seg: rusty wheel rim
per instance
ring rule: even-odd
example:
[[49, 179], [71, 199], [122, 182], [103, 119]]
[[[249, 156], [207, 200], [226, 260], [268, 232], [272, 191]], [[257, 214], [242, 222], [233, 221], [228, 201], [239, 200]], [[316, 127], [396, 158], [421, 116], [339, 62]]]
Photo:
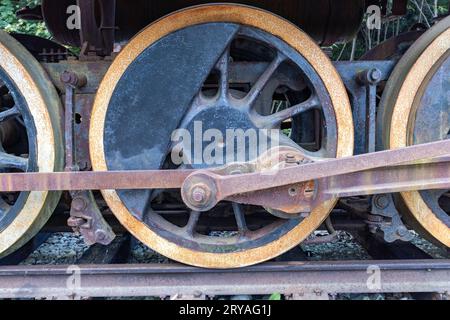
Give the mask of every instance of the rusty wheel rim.
[[[26, 108], [29, 115], [26, 125], [30, 126], [29, 130], [34, 131], [36, 148], [34, 156], [36, 165], [28, 166], [29, 170], [45, 172], [59, 171], [63, 168], [62, 159], [62, 144], [61, 133], [57, 124], [59, 120], [60, 101], [55, 89], [40, 65], [26, 49], [10, 36], [4, 32], [0, 32], [0, 67], [2, 74], [7, 76], [9, 87], [16, 91], [16, 98], [22, 100], [22, 108]], [[0, 257], [5, 256], [19, 248], [32, 238], [40, 229], [48, 219], [59, 201], [60, 192], [32, 192], [27, 195], [22, 208], [15, 216], [0, 232]]]
[[[328, 90], [336, 114], [337, 138], [337, 157], [351, 156], [353, 152], [353, 125], [349, 100], [342, 82], [334, 67], [326, 56], [312, 40], [295, 26], [283, 19], [261, 10], [239, 5], [211, 5], [195, 7], [177, 12], [162, 19], [151, 25], [136, 36], [119, 55], [116, 59], [102, 82], [95, 101], [90, 132], [90, 142], [91, 158], [94, 170], [103, 171], [108, 170], [104, 147], [104, 125], [109, 102], [119, 80], [130, 64], [149, 46], [165, 36], [184, 28], [191, 26], [214, 22], [234, 23], [259, 29], [269, 33], [281, 39], [299, 52], [312, 66]], [[180, 246], [160, 236], [151, 230], [144, 223], [132, 216], [121, 200], [116, 191], [102, 191], [105, 199], [120, 222], [137, 238], [156, 251], [172, 259], [196, 266], [214, 268], [232, 268], [250, 265], [265, 261], [278, 256], [296, 246], [322, 224], [336, 203], [336, 199], [325, 201], [316, 208], [310, 216], [284, 236], [263, 246], [238, 252], [226, 253], [215, 253], [201, 252]]]
[[[380, 121], [384, 127], [383, 134], [383, 143], [386, 148], [394, 149], [408, 146], [417, 143], [431, 142], [426, 138], [422, 139], [416, 135], [423, 114], [421, 104], [427, 90], [438, 70], [448, 61], [450, 54], [450, 18], [446, 18], [422, 36], [403, 57], [393, 74], [391, 79], [387, 85], [381, 104]], [[448, 216], [429, 200], [425, 192], [403, 192], [401, 196], [400, 208], [408, 222], [420, 232], [431, 239], [450, 247], [450, 227], [448, 221]], [[429, 127], [429, 131], [435, 131], [434, 127]], [[443, 96], [442, 92], [437, 96]]]

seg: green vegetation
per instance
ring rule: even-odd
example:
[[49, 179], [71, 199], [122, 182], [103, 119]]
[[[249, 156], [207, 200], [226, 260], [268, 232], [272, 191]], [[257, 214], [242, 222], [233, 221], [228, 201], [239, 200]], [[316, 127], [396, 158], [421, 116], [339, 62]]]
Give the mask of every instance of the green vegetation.
[[[363, 26], [357, 36], [354, 57], [356, 60], [366, 52], [381, 42], [397, 34], [405, 32], [409, 30], [414, 26], [423, 25], [427, 27], [431, 26], [436, 14], [439, 16], [448, 12], [449, 4], [449, 0], [410, 0], [408, 4], [408, 13], [405, 17], [383, 21], [381, 31], [374, 30], [370, 32], [366, 26], [366, 21], [363, 22]], [[352, 40], [348, 43], [344, 43], [336, 44], [332, 46], [333, 60], [349, 60], [352, 52]], [[389, 0], [388, 12], [391, 5], [393, 0]]]
[[16, 11], [27, 6], [33, 7], [40, 3], [40, 0], [0, 0], [0, 29], [6, 30], [8, 32], [12, 32], [30, 34], [39, 36], [47, 38], [51, 38], [43, 22], [33, 22], [17, 19], [15, 15]]
[[272, 294], [269, 298], [269, 300], [273, 301], [277, 301], [282, 300], [282, 298], [281, 294], [277, 293]]

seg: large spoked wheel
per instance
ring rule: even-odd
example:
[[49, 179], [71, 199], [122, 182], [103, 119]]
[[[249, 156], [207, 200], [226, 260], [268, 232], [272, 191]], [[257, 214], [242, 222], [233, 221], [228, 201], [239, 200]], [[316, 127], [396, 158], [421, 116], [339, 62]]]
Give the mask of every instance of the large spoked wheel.
[[[399, 63], [386, 87], [382, 101], [379, 116], [379, 124], [382, 129], [382, 139], [384, 147], [392, 149], [418, 144], [448, 139], [450, 134], [450, 16], [439, 23], [427, 32], [412, 46]], [[399, 203], [403, 213], [414, 228], [442, 244], [450, 247], [450, 198], [449, 189], [440, 191], [410, 192], [402, 193]]]
[[[60, 100], [52, 84], [39, 64], [27, 50], [8, 34], [0, 31], [0, 172], [44, 172], [61, 171], [63, 164], [61, 133], [59, 127]], [[0, 193], [0, 257], [5, 256], [22, 246], [36, 234], [48, 219], [59, 201], [60, 193], [48, 192], [22, 192], [18, 193]]]
[[[294, 147], [301, 153], [314, 159], [350, 156], [353, 152], [353, 121], [348, 97], [342, 81], [328, 58], [306, 34], [285, 20], [261, 10], [239, 5], [212, 5], [195, 7], [180, 11], [161, 19], [141, 32], [127, 45], [116, 59], [101, 84], [96, 99], [91, 122], [90, 139], [91, 156], [94, 170], [101, 171], [109, 170], [202, 168], [212, 166], [201, 162], [191, 161], [180, 165], [171, 160], [174, 152], [193, 160], [188, 150], [174, 148], [171, 138], [176, 129], [184, 129], [194, 137], [196, 128], [200, 123], [204, 132], [210, 129], [223, 134], [230, 129], [256, 130], [273, 129], [285, 133], [280, 140], [282, 145]], [[317, 195], [320, 200], [307, 217], [291, 219], [281, 218], [259, 207], [244, 206], [233, 203], [220, 203], [217, 208], [205, 213], [190, 212], [182, 202], [179, 191], [168, 190], [124, 191], [102, 191], [106, 201], [121, 223], [137, 238], [156, 251], [172, 259], [192, 265], [211, 268], [235, 268], [259, 263], [278, 256], [299, 244], [322, 224], [338, 200]]]

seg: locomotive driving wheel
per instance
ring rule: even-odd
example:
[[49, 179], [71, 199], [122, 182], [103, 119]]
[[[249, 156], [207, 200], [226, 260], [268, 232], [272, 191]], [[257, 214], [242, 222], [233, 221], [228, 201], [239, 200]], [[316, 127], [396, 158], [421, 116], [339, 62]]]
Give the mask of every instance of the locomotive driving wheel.
[[[208, 130], [225, 135], [230, 130], [274, 130], [281, 133], [279, 143], [286, 148], [292, 148], [309, 159], [344, 157], [352, 155], [354, 138], [352, 116], [348, 97], [342, 81], [328, 58], [308, 36], [292, 24], [268, 12], [241, 5], [210, 5], [189, 8], [167, 16], [146, 28], [135, 37], [116, 58], [101, 84], [95, 101], [90, 130], [90, 150], [94, 171], [144, 169], [210, 168], [217, 165], [204, 162], [191, 161], [196, 157], [184, 145], [181, 149], [172, 140], [175, 131], [182, 129], [195, 136], [199, 123], [204, 132]], [[187, 210], [178, 191], [167, 190], [129, 191], [103, 190], [104, 198], [118, 219], [135, 237], [154, 250], [172, 259], [196, 266], [212, 268], [235, 268], [259, 263], [278, 256], [299, 244], [322, 224], [338, 200], [315, 194], [318, 200], [308, 213], [290, 218], [269, 209], [232, 203], [221, 203], [210, 211], [201, 213]], [[245, 161], [255, 160], [261, 153], [253, 156], [245, 152]], [[179, 164], [172, 160], [174, 154], [185, 160]], [[223, 148], [228, 148], [228, 141], [221, 143]], [[181, 222], [176, 213], [181, 211]]]
[[[60, 101], [56, 91], [40, 65], [27, 50], [8, 34], [0, 31], [0, 172], [46, 172], [61, 171], [63, 164], [61, 134], [58, 123], [60, 108]], [[23, 245], [34, 236], [48, 219], [58, 203], [60, 194], [56, 192], [22, 192], [18, 193], [0, 193], [0, 257], [5, 256]]]
[[[380, 107], [379, 120], [384, 148], [394, 149], [412, 145], [448, 139], [450, 134], [450, 16], [440, 22], [423, 35], [409, 50], [400, 61], [387, 84]], [[439, 191], [403, 192], [398, 202], [404, 216], [412, 226], [429, 238], [450, 247], [450, 194], [448, 189]]]

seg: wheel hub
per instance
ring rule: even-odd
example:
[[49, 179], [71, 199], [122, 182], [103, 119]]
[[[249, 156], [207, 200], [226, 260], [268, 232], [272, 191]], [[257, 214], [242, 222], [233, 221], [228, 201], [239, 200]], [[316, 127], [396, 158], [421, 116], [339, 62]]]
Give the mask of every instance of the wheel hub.
[[[183, 164], [189, 167], [198, 169], [221, 166], [235, 162], [250, 162], [271, 148], [275, 144], [280, 144], [279, 130], [271, 131], [263, 127], [259, 127], [257, 123], [257, 114], [253, 112], [251, 107], [242, 100], [242, 92], [234, 91], [236, 96], [241, 96], [240, 100], [233, 97], [231, 93], [225, 96], [219, 93], [213, 97], [207, 97], [202, 93], [197, 96], [185, 117], [180, 128], [188, 130], [190, 138], [179, 147], [184, 156]], [[285, 144], [287, 139], [282, 139]]]

